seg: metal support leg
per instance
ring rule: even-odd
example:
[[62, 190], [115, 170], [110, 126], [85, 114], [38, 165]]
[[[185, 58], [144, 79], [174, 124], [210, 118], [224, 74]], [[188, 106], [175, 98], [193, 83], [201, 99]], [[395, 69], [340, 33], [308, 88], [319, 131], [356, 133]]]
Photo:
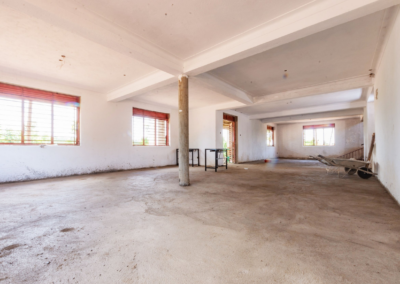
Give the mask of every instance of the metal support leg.
[[179, 159], [178, 148], [176, 151], [176, 165], [179, 165]]
[[207, 150], [205, 150], [205, 171], [207, 171]]
[[197, 152], [198, 166], [200, 166], [199, 155], [199, 150], [198, 148]]
[[228, 160], [227, 150], [225, 151], [226, 153], [226, 168], [227, 170]]
[[194, 155], [193, 157], [194, 152], [193, 154], [194, 150], [192, 150], [192, 167], [194, 167], [194, 161], [193, 159]]
[[218, 150], [216, 150], [215, 153], [215, 172], [217, 172], [218, 166]]

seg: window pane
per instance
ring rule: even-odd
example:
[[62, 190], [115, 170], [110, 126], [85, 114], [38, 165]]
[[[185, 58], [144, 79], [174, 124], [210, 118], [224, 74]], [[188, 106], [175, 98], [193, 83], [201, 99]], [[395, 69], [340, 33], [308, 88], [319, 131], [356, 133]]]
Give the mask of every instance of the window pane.
[[334, 128], [324, 128], [324, 145], [331, 146], [333, 146], [335, 143], [335, 135]]
[[304, 140], [304, 146], [313, 146], [314, 144], [314, 129], [305, 129], [303, 130]]
[[133, 145], [144, 145], [143, 138], [143, 117], [133, 116], [132, 119], [132, 133]]
[[13, 99], [4, 97], [0, 97], [0, 143], [21, 143], [22, 119], [22, 101], [19, 99]]
[[315, 129], [316, 139], [315, 138], [316, 143], [315, 145], [319, 146], [323, 146], [324, 144], [324, 129], [322, 128], [317, 128], [319, 129]]
[[24, 107], [24, 125], [25, 127], [24, 134], [25, 144], [51, 144], [51, 118], [51, 103], [38, 102], [30, 100], [25, 100]]
[[54, 104], [54, 144], [76, 144], [77, 140], [76, 134], [77, 112], [77, 108], [73, 106], [64, 105], [60, 105]]
[[155, 145], [155, 123], [155, 119], [153, 118], [144, 117], [144, 144], [147, 145]]
[[229, 138], [229, 129], [223, 129], [223, 148], [229, 148], [230, 143]]
[[272, 133], [273, 133], [272, 130], [268, 129], [267, 132], [267, 146], [273, 146]]
[[156, 145], [159, 146], [166, 146], [167, 144], [167, 121], [165, 120], [161, 120], [157, 119], [156, 122], [157, 122], [157, 126], [156, 130], [157, 132], [156, 139], [157, 137]]

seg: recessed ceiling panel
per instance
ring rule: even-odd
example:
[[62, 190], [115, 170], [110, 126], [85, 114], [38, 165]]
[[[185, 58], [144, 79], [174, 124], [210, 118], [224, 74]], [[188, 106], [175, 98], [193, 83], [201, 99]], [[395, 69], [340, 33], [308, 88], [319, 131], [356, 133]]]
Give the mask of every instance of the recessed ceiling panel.
[[185, 59], [257, 26], [308, 3], [315, 2], [310, 0], [286, 0], [282, 1], [270, 0], [192, 0], [148, 0], [144, 1], [120, 0], [73, 0], [77, 7], [84, 8], [97, 14], [117, 25], [141, 37], [181, 59]]
[[[193, 82], [189, 82], [189, 107], [190, 109], [225, 103], [232, 102], [235, 100], [233, 100]], [[176, 108], [178, 107], [178, 82], [177, 82], [144, 94], [131, 99], [138, 101], [147, 103], [160, 104], [165, 105]]]
[[17, 11], [2, 6], [0, 10], [0, 71], [11, 72], [38, 79], [71, 85], [75, 87], [106, 93], [155, 71], [155, 69], [140, 62], [66, 31], [53, 26], [36, 18], [30, 17]]
[[279, 101], [268, 103], [257, 104], [250, 106], [237, 109], [238, 112], [249, 115], [264, 113], [268, 113], [289, 110], [311, 107], [319, 106], [323, 106], [331, 104], [351, 102], [357, 101], [361, 99], [362, 93], [362, 89], [353, 89], [355, 90], [350, 90], [319, 95], [309, 96], [295, 99], [291, 99]]
[[335, 27], [253, 56], [219, 68], [209, 72], [213, 75], [246, 91], [254, 96], [260, 96], [278, 93], [295, 89], [303, 88], [334, 81], [369, 74], [369, 70], [376, 52], [379, 40], [379, 33], [384, 13], [381, 11], [353, 21]]

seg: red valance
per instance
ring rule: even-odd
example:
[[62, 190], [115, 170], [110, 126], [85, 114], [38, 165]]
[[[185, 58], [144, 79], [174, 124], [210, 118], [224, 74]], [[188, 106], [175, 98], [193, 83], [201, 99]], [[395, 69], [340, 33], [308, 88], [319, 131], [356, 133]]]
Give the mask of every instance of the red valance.
[[57, 93], [24, 87], [13, 85], [2, 83], [0, 83], [0, 96], [6, 97], [17, 98], [22, 98], [30, 100], [41, 101], [49, 101], [62, 104], [69, 103], [73, 103], [78, 107], [80, 102], [80, 97], [62, 94]]
[[309, 125], [303, 126], [303, 129], [311, 129], [326, 128], [334, 128], [335, 126], [335, 124], [323, 124], [321, 125]]
[[169, 118], [169, 114], [146, 110], [137, 108], [133, 108], [133, 116], [146, 117], [151, 118], [164, 120], [168, 120]]

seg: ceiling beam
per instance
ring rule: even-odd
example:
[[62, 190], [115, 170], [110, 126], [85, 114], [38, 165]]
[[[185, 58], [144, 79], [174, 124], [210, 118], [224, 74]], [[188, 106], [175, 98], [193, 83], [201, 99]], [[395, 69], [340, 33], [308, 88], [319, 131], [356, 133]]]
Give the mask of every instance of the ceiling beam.
[[330, 82], [305, 88], [298, 89], [269, 95], [254, 97], [254, 100], [256, 104], [270, 103], [283, 100], [300, 98], [317, 95], [332, 93], [348, 90], [362, 88], [367, 88], [373, 85], [373, 80], [368, 76], [362, 76], [360, 77], [352, 78]]
[[179, 81], [176, 77], [170, 74], [160, 71], [158, 71], [134, 82], [130, 84], [116, 90], [112, 92], [107, 95], [107, 100], [111, 102], [116, 102], [124, 100], [153, 90], [170, 84]]
[[233, 99], [246, 105], [249, 105], [253, 104], [253, 98], [245, 92], [207, 73], [205, 73], [194, 77], [190, 77], [190, 79], [203, 86], [220, 94]]
[[84, 38], [144, 63], [155, 68], [178, 77], [183, 73], [183, 65], [182, 61], [161, 49], [121, 28], [116, 26], [99, 16], [86, 10], [84, 7], [75, 5], [68, 1], [36, 0], [2, 0], [0, 4], [15, 9], [28, 15], [37, 18], [50, 24], [78, 35]]
[[287, 123], [299, 121], [304, 120], [313, 120], [320, 119], [337, 118], [352, 117], [359, 116], [363, 114], [363, 108], [356, 108], [354, 109], [348, 109], [336, 111], [332, 111], [316, 113], [308, 114], [303, 114], [290, 116], [286, 116], [270, 118], [262, 119], [261, 122], [266, 123]]
[[312, 107], [289, 110], [274, 112], [263, 113], [251, 115], [248, 117], [251, 119], [262, 119], [289, 116], [307, 114], [325, 112], [330, 111], [334, 111], [347, 109], [362, 108], [366, 106], [366, 101], [354, 101], [356, 102], [351, 102], [332, 104]]
[[390, 7], [395, 5], [400, 4], [400, 0], [327, 0], [325, 1], [314, 1], [310, 3], [248, 31], [195, 56], [187, 59], [184, 63], [184, 73], [190, 75], [197, 75], [234, 62], [310, 35], [367, 15]]

